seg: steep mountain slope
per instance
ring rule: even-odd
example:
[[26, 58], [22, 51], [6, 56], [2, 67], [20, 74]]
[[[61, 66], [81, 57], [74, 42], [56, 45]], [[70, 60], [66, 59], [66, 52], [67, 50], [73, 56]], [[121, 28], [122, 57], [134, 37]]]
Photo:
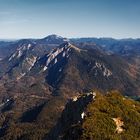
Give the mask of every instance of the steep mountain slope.
[[78, 39], [71, 39], [71, 41], [75, 43], [75, 44], [81, 48], [93, 48], [93, 49], [97, 47], [97, 45], [100, 50], [104, 50], [108, 53], [110, 54], [114, 54], [118, 55], [122, 57], [129, 63], [130, 71], [128, 71], [131, 76], [139, 83], [140, 79], [140, 39], [119, 39], [121, 40], [110, 38], [80, 38]]
[[[53, 50], [49, 53], [46, 54], [37, 60], [32, 68], [22, 77], [18, 79], [17, 80], [16, 76], [11, 80], [7, 79], [3, 85], [1, 85], [1, 94], [2, 106], [1, 111], [3, 115], [4, 119], [2, 118], [1, 122], [2, 126], [1, 131], [2, 132], [1, 136], [6, 139], [17, 139], [18, 137], [23, 138], [27, 136], [29, 139], [30, 135], [30, 132], [34, 134], [38, 134], [39, 139], [40, 138], [49, 131], [49, 130], [55, 122], [60, 114], [64, 105], [65, 105], [66, 100], [63, 96], [59, 97], [54, 97], [52, 89], [53, 85], [51, 84], [56, 81], [55, 80], [51, 80], [49, 76], [54, 68], [55, 67], [59, 75], [59, 73], [64, 70], [63, 69], [71, 51], [74, 47], [68, 43], [61, 45], [60, 47]], [[15, 128], [22, 130], [22, 132], [17, 132], [17, 134], [13, 135], [14, 131], [12, 130], [17, 129]], [[13, 100], [13, 104], [9, 104], [9, 100]], [[22, 68], [24, 67], [16, 67], [20, 70], [24, 69]], [[11, 108], [7, 110], [6, 110], [7, 106], [7, 105]], [[32, 114], [29, 113], [32, 113], [33, 117], [28, 117]], [[15, 58], [17, 58], [17, 57], [19, 53], [15, 53], [17, 54]], [[57, 76], [53, 78], [59, 78], [59, 76]], [[22, 64], [22, 61], [20, 61], [20, 64]], [[24, 131], [24, 130], [26, 126], [26, 131]], [[32, 123], [34, 121], [37, 123]], [[41, 135], [40, 133], [39, 135], [40, 131], [41, 129]], [[2, 81], [3, 84], [3, 78], [1, 81]], [[14, 72], [12, 68], [13, 74]], [[4, 109], [5, 111], [3, 112], [2, 112]], [[53, 117], [51, 116], [55, 114]], [[34, 131], [32, 130], [36, 130], [36, 132]], [[52, 85], [52, 87], [49, 86]], [[8, 99], [8, 104], [7, 102]], [[7, 127], [4, 126], [6, 125]], [[60, 70], [61, 67], [61, 71]]]
[[[61, 37], [56, 35], [51, 35], [41, 39], [34, 40], [32, 39], [25, 39], [13, 42], [12, 43], [11, 45], [9, 42], [9, 46], [6, 46], [6, 48], [3, 44], [0, 48], [4, 50], [1, 50], [2, 55], [3, 54], [5, 54], [4, 51], [8, 51], [8, 52], [5, 56], [1, 62], [0, 60], [0, 67], [2, 68], [0, 71], [0, 75], [3, 75], [4, 71], [5, 73], [8, 72], [9, 74], [10, 70], [12, 73], [12, 69], [15, 68], [15, 69], [18, 67], [26, 67], [24, 66], [20, 66], [23, 64], [24, 65], [26, 65], [26, 64], [27, 63], [31, 63], [27, 65], [33, 65], [33, 62], [35, 62], [35, 58], [36, 59], [40, 57], [41, 57], [50, 51], [54, 48], [58, 47], [61, 44], [65, 42], [66, 42], [67, 39]], [[25, 73], [23, 70], [22, 74], [18, 74], [18, 75], [22, 75]], [[28, 66], [27, 70], [28, 68], [32, 66]], [[6, 43], [5, 41], [4, 45]], [[24, 62], [27, 61], [29, 61], [28, 62]], [[22, 63], [22, 64], [18, 64], [21, 63]], [[18, 71], [17, 69], [16, 71]], [[27, 71], [26, 69], [25, 71]]]
[[68, 89], [70, 90], [71, 87], [72, 91], [79, 90], [79, 92], [87, 91], [93, 89], [98, 89], [106, 91], [108, 90], [115, 89], [119, 89], [125, 93], [130, 94], [136, 93], [132, 92], [137, 89], [139, 90], [135, 80], [128, 74], [127, 69], [129, 72], [129, 67], [128, 63], [119, 57], [118, 57], [114, 55], [109, 55], [105, 53], [95, 49], [96, 50], [81, 50], [80, 53], [76, 52], [77, 53], [73, 52], [72, 56], [70, 57], [69, 62], [66, 68], [66, 73], [64, 78], [60, 84], [61, 84], [63, 90]]
[[77, 98], [72, 100], [67, 104], [65, 109], [62, 113], [61, 118], [59, 119], [57, 124], [46, 138], [48, 140], [87, 140], [91, 139], [98, 140], [103, 140], [107, 139], [112, 140], [123, 140], [125, 139], [130, 140], [134, 139], [136, 140], [140, 139], [139, 128], [140, 130], [140, 103], [126, 98], [122, 96], [117, 92], [113, 91], [104, 96], [102, 95], [101, 95], [97, 92], [89, 93]]

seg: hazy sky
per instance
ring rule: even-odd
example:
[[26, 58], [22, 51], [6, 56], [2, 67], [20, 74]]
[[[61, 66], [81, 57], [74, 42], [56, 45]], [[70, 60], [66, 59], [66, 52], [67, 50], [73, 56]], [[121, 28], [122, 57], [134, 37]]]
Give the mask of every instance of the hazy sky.
[[140, 38], [140, 0], [0, 0], [0, 38], [41, 38], [50, 34], [56, 34], [67, 37], [106, 37], [123, 38], [127, 38], [131, 37], [136, 38]]

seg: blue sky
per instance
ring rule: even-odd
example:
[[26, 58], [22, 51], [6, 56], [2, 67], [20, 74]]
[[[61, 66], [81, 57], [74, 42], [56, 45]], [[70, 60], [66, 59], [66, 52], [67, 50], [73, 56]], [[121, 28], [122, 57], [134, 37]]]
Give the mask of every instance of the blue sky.
[[0, 0], [0, 38], [41, 38], [46, 36], [50, 34], [57, 34], [66, 37], [102, 37], [125, 38], [140, 38], [140, 0]]

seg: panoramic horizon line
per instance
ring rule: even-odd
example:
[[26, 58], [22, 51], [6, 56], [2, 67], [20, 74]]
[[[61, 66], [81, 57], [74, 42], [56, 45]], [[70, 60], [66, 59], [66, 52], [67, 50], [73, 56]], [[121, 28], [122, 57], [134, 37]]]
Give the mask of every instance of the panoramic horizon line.
[[73, 37], [66, 37], [62, 35], [54, 34], [49, 34], [43, 37], [27, 37], [13, 38], [8, 37], [6, 38], [0, 38], [0, 42], [2, 40], [16, 40], [31, 39], [41, 39], [46, 38], [46, 37], [55, 35], [63, 38], [72, 39], [77, 39], [88, 38], [92, 38], [103, 39], [101, 38], [110, 39], [120, 40], [127, 39], [131, 39], [135, 40], [140, 39], [140, 37], [125, 37], [119, 38], [113, 37], [99, 36], [101, 37], [97, 36], [83, 36], [77, 37], [79, 36]]

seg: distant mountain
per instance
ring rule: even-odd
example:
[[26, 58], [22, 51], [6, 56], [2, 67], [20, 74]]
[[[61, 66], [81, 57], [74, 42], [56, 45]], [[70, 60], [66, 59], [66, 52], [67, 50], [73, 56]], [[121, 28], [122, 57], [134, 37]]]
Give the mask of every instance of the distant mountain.
[[6, 41], [0, 41], [0, 58], [2, 58], [2, 59], [7, 57], [7, 56], [11, 54], [17, 49], [21, 47], [22, 45], [33, 44], [37, 46], [41, 46], [45, 48], [46, 49], [50, 49], [50, 50], [55, 47], [60, 45], [61, 44], [65, 42], [66, 42], [70, 41], [66, 38], [60, 37], [62, 36], [54, 35], [50, 35], [42, 39], [27, 39], [8, 41], [4, 40]]
[[54, 34], [52, 35], [50, 35], [42, 39], [40, 39], [36, 42], [43, 44], [58, 44], [56, 45], [61, 44], [65, 42], [68, 42], [69, 40], [70, 39], [64, 38], [62, 37]]
[[[14, 51], [14, 47], [18, 47], [21, 42], [30, 41], [34, 42], [39, 45], [51, 45], [49, 46], [59, 45], [65, 42], [69, 42], [73, 43], [78, 46], [78, 44], [88, 44], [92, 45], [96, 44], [96, 46], [100, 47], [105, 50], [116, 54], [120, 54], [124, 56], [132, 55], [134, 53], [139, 54], [140, 52], [139, 47], [140, 43], [140, 39], [122, 39], [104, 38], [76, 38], [70, 39], [64, 38], [60, 36], [53, 34], [54, 35], [50, 35], [42, 39], [28, 39], [12, 41], [0, 41], [0, 48], [1, 52], [0, 57], [2, 57], [2, 52], [6, 52], [6, 51], [10, 53], [12, 52], [12, 48]], [[6, 54], [8, 53], [4, 53]], [[80, 48], [80, 45], [79, 46]]]
[[79, 38], [77, 39], [71, 39], [71, 41], [77, 44], [82, 43], [94, 44], [98, 45], [105, 50], [113, 53], [122, 55], [123, 56], [129, 56], [135, 53], [136, 54], [140, 54], [140, 48], [139, 50], [140, 46], [139, 48], [140, 44], [140, 39], [121, 39], [105, 38]]

